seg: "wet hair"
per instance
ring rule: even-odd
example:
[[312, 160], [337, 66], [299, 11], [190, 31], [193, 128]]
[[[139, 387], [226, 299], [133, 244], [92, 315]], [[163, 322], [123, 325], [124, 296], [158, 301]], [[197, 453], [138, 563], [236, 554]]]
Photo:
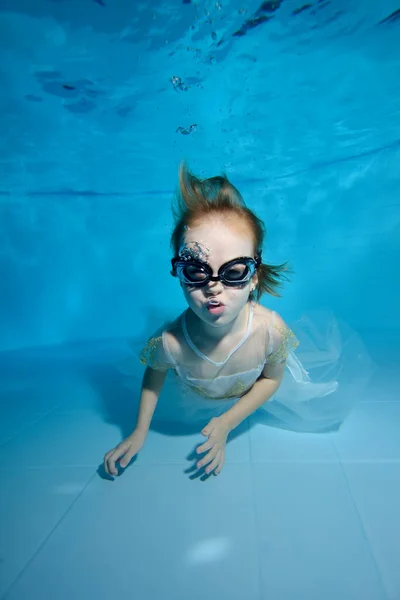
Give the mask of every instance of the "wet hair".
[[[181, 163], [179, 170], [179, 190], [174, 200], [172, 208], [175, 225], [171, 237], [171, 247], [177, 257], [183, 240], [186, 228], [194, 226], [206, 219], [222, 218], [247, 229], [253, 239], [255, 255], [259, 254], [262, 250], [266, 232], [264, 222], [257, 217], [255, 213], [247, 207], [237, 188], [231, 184], [225, 174], [202, 180], [193, 175], [189, 170], [185, 163]], [[271, 265], [262, 262], [257, 270], [258, 281], [256, 289], [251, 296], [251, 300], [259, 300], [263, 293], [266, 292], [274, 296], [280, 296], [276, 289], [282, 286], [284, 279], [289, 280], [288, 274], [291, 270], [287, 263], [279, 265]]]

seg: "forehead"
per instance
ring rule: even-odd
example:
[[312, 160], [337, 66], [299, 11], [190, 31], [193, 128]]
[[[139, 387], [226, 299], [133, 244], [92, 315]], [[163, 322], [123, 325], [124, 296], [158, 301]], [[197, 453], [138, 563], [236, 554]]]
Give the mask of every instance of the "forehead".
[[225, 223], [220, 220], [211, 220], [189, 227], [184, 234], [183, 244], [200, 244], [204, 251], [203, 254], [204, 258], [210, 262], [223, 263], [240, 256], [252, 256], [254, 252], [254, 243], [250, 231], [239, 224], [236, 226], [232, 223]]

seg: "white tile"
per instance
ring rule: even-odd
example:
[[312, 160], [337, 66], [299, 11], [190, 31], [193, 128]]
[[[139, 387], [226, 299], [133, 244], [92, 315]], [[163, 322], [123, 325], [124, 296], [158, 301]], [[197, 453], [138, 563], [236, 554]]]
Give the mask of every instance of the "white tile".
[[[20, 438], [8, 444], [0, 455], [0, 464], [21, 465], [95, 464], [102, 461], [104, 454], [131, 433], [136, 421], [140, 387], [140, 379], [132, 390], [124, 386], [120, 376], [114, 369], [97, 369], [91, 372], [87, 367], [80, 372], [66, 368], [60, 368], [45, 380], [42, 375], [35, 380], [34, 389], [19, 390], [18, 406], [13, 402], [13, 411], [5, 410], [7, 416], [0, 431], [4, 429], [3, 442], [31, 423], [32, 427], [24, 431], [24, 437], [32, 450], [27, 458], [20, 447]], [[171, 423], [159, 424], [155, 419], [143, 450], [137, 458], [138, 464], [162, 464], [188, 461], [197, 446], [207, 440], [200, 433], [204, 423], [195, 428]], [[230, 462], [250, 462], [247, 420], [233, 432], [227, 445], [226, 460]], [[39, 412], [42, 405], [54, 407], [52, 411], [42, 422], [35, 422], [44, 414]], [[47, 451], [50, 444], [54, 450], [51, 457]], [[13, 428], [8, 422], [15, 423]], [[164, 405], [169, 401], [164, 398]]]
[[29, 426], [42, 418], [44, 415], [33, 412], [27, 411], [22, 407], [17, 405], [12, 406], [8, 406], [4, 404], [0, 404], [1, 417], [0, 422], [0, 446], [8, 442], [11, 438], [25, 430]]
[[234, 600], [259, 600], [259, 585], [250, 472], [248, 465], [227, 465], [223, 473], [204, 482], [188, 480], [177, 465], [157, 467], [139, 467], [113, 482], [96, 479], [85, 491], [29, 566], [6, 600], [19, 600], [34, 597], [65, 599], [91, 597], [97, 600], [126, 599], [153, 600], [157, 598], [172, 598], [176, 600], [220, 600], [225, 597]]
[[0, 409], [1, 413], [0, 426], [0, 444], [4, 443], [33, 423], [39, 419], [54, 407], [55, 403], [53, 399], [49, 398], [37, 393], [36, 388], [29, 388], [27, 389], [14, 389], [2, 390], [0, 393]]
[[118, 431], [105, 423], [100, 416], [89, 412], [76, 415], [57, 414], [52, 412], [30, 426], [0, 447], [0, 467], [16, 468], [31, 467], [90, 466], [94, 468], [103, 461], [103, 457], [109, 446], [118, 440]]
[[358, 404], [343, 424], [341, 428], [333, 438], [335, 446], [342, 462], [351, 461], [400, 461], [400, 402], [365, 402]]
[[100, 411], [105, 409], [105, 402], [100, 389], [95, 386], [88, 377], [79, 376], [74, 373], [70, 373], [64, 378], [60, 378], [53, 382], [52, 388], [54, 394], [58, 400], [56, 411], [64, 414], [90, 410], [95, 411]]
[[328, 462], [337, 461], [337, 456], [332, 441], [332, 434], [319, 434], [301, 433], [284, 430], [276, 427], [270, 427], [264, 422], [261, 423], [258, 416], [253, 416], [250, 421], [250, 442], [251, 460], [255, 463], [260, 463], [280, 461], [313, 462]]
[[57, 410], [64, 413], [91, 410], [102, 412], [109, 420], [120, 419], [120, 414], [129, 411], [136, 411], [138, 401], [140, 396], [141, 380], [138, 376], [132, 377], [130, 381], [131, 389], [127, 388], [121, 375], [115, 367], [105, 365], [100, 368], [91, 368], [87, 365], [80, 368], [70, 369], [56, 375], [52, 381], [52, 389], [58, 400]]
[[[73, 414], [86, 411], [101, 412], [109, 416], [100, 390], [93, 385], [89, 378], [88, 373], [84, 376], [76, 371], [67, 368], [45, 371], [43, 364], [36, 374], [32, 366], [27, 372], [15, 373], [0, 383], [0, 408], [2, 415], [0, 423], [0, 444], [8, 440], [51, 411], [67, 414]], [[121, 412], [126, 412], [126, 406], [122, 405]]]
[[345, 473], [368, 539], [384, 582], [389, 600], [398, 600], [400, 596], [400, 521], [399, 517], [400, 497], [400, 464], [344, 464]]
[[386, 600], [384, 588], [365, 537], [342, 471], [339, 464], [253, 464], [257, 530], [259, 537], [259, 557], [261, 573], [261, 599], [298, 600], [302, 598], [309, 600], [359, 600]]
[[[23, 467], [90, 466], [101, 469], [105, 453], [116, 446], [125, 437], [118, 427], [105, 423], [102, 416], [89, 411], [83, 411], [62, 413], [52, 412], [25, 429], [21, 435], [15, 435], [12, 439], [0, 446], [0, 467], [17, 468]], [[186, 469], [190, 469], [202, 456], [194, 453], [195, 448], [207, 439], [199, 433], [195, 435], [175, 435], [167, 424], [161, 432], [150, 431], [144, 447], [129, 468], [143, 464], [157, 464], [180, 463]], [[247, 423], [245, 422], [238, 431], [239, 435], [227, 443], [226, 454], [226, 463], [246, 463], [250, 461]], [[133, 419], [128, 420], [129, 428], [126, 427], [126, 433], [131, 431]]]
[[[207, 441], [206, 437], [202, 436], [200, 432], [192, 435], [177, 435], [172, 433], [171, 425], [166, 424], [158, 431], [154, 430], [150, 430], [145, 445], [135, 461], [135, 464], [162, 464], [188, 461], [187, 466], [190, 466], [202, 457], [194, 452], [197, 447]], [[225, 459], [227, 463], [250, 463], [250, 455], [249, 436], [247, 422], [243, 422], [231, 435], [228, 439], [226, 450]]]
[[[0, 471], [1, 486], [0, 487], [0, 598], [4, 594], [20, 573], [27, 563], [40, 547], [93, 475], [93, 469], [26, 469], [10, 471]], [[40, 597], [40, 587], [36, 593], [32, 593], [31, 597]]]

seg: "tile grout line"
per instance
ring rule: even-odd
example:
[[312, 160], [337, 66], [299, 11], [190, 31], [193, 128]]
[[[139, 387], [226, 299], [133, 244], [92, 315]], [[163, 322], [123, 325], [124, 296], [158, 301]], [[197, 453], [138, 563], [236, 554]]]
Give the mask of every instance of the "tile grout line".
[[[328, 464], [326, 465], [336, 464], [340, 461], [342, 465], [361, 465], [365, 464], [378, 465], [396, 465], [400, 464], [400, 458], [388, 459], [355, 459], [341, 460], [336, 458], [326, 459], [291, 459], [293, 458], [272, 459], [264, 461], [257, 461], [250, 458], [250, 462], [254, 465], [298, 464], [311, 465]], [[44, 471], [50, 469], [56, 469], [60, 470], [67, 469], [97, 469], [99, 464], [87, 463], [89, 464], [41, 465], [15, 465], [10, 467], [0, 466], [0, 472], [14, 471], [17, 467], [21, 471]], [[129, 467], [131, 468], [165, 467], [172, 466], [186, 465], [186, 462], [178, 460], [173, 460], [164, 462], [151, 462], [140, 464], [134, 464]], [[234, 465], [244, 465], [248, 463], [238, 460], [232, 460], [225, 462], [225, 466]]]
[[83, 494], [92, 481], [97, 475], [96, 471], [89, 479], [82, 489], [75, 498], [64, 513], [39, 545], [36, 550], [31, 557], [27, 561], [20, 571], [17, 576], [6, 591], [0, 600], [6, 600], [12, 590], [13, 590], [29, 567], [47, 543], [48, 541], [59, 526], [62, 523], [73, 507]]
[[258, 594], [259, 600], [262, 600], [262, 581], [261, 558], [261, 546], [258, 534], [257, 519], [257, 509], [255, 499], [255, 474], [254, 469], [255, 463], [253, 462], [252, 449], [251, 438], [251, 434], [250, 419], [248, 422], [248, 439], [249, 457], [250, 467], [251, 489], [252, 510], [253, 522], [253, 527], [255, 539], [256, 554], [258, 577]]
[[50, 414], [55, 411], [55, 410], [59, 404], [57, 404], [45, 412], [41, 414], [28, 423], [23, 426], [23, 427], [7, 438], [0, 442], [0, 449], [26, 430], [38, 423]]
[[[256, 465], [294, 464], [336, 464], [340, 461], [342, 465], [347, 464], [373, 464], [396, 465], [400, 464], [400, 459], [350, 459], [346, 460], [332, 459], [272, 459], [265, 461], [255, 461], [250, 458], [251, 464]], [[87, 463], [89, 464], [41, 465], [16, 465], [8, 467], [0, 465], [0, 472], [14, 471], [17, 467], [20, 471], [41, 471], [55, 469], [59, 470], [68, 469], [97, 469], [99, 464]], [[176, 461], [158, 462], [153, 462], [131, 465], [130, 468], [139, 469], [137, 468], [160, 467], [186, 465], [186, 462], [177, 460]], [[244, 465], [248, 463], [238, 460], [226, 461], [225, 465]]]
[[[343, 462], [340, 456], [339, 452], [337, 448], [334, 440], [332, 440], [333, 445], [336, 456], [337, 454], [338, 461], [342, 474], [344, 478], [345, 484], [350, 496], [352, 504], [356, 512], [363, 536], [366, 543], [375, 568], [376, 573], [385, 598], [389, 600], [389, 598], [383, 576], [380, 569], [376, 559], [375, 554], [372, 547], [370, 542], [360, 513], [357, 504], [353, 495], [348, 477], [346, 472], [344, 468], [344, 464], [351, 464], [350, 461]], [[354, 464], [360, 464], [359, 462]]]

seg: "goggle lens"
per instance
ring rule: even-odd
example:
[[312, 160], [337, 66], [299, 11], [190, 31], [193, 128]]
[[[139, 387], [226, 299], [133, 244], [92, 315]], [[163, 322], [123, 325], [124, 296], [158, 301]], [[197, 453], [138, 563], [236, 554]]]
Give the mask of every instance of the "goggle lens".
[[194, 282], [192, 283], [207, 281], [208, 275], [204, 268], [198, 266], [192, 265], [183, 265], [178, 267], [178, 271], [179, 275], [182, 275], [184, 279], [188, 282]]
[[[256, 264], [254, 260], [250, 258], [249, 259], [237, 260], [227, 264], [219, 273], [219, 278], [224, 284], [234, 286], [246, 283], [252, 278], [256, 271]], [[216, 278], [212, 278], [212, 272], [210, 267], [205, 264], [204, 266], [198, 262], [193, 262], [177, 261], [174, 266], [176, 274], [181, 282], [191, 285], [198, 286], [204, 285], [211, 280], [216, 280]]]

